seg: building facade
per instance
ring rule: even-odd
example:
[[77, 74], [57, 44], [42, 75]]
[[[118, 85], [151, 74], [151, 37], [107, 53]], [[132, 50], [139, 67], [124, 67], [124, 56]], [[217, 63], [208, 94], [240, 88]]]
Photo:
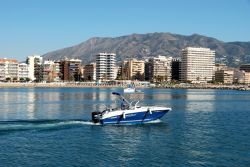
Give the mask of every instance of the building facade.
[[204, 83], [211, 82], [213, 78], [214, 74], [215, 60], [215, 51], [211, 50], [208, 48], [200, 48], [188, 47], [184, 49], [182, 49], [181, 66], [180, 71], [181, 76], [180, 78], [182, 82], [200, 83]]
[[28, 79], [29, 77], [28, 65], [25, 63], [20, 63], [18, 66], [18, 77], [20, 81], [26, 81], [27, 77]]
[[0, 59], [0, 81], [17, 81], [18, 79], [18, 63], [16, 59], [12, 59], [2, 58], [4, 59]]
[[81, 62], [83, 62], [79, 59], [66, 59], [60, 62], [60, 67], [61, 79], [64, 81], [80, 81], [81, 79]]
[[111, 53], [98, 53], [100, 54], [96, 55], [96, 79], [99, 80], [112, 80], [116, 79], [115, 69], [116, 59], [115, 61], [116, 55], [117, 54]]
[[95, 81], [96, 79], [96, 63], [90, 63], [92, 64], [85, 65], [84, 70], [84, 80], [91, 81]]
[[26, 60], [26, 64], [28, 65], [29, 77], [31, 80], [32, 81], [36, 80], [38, 81], [42, 80], [43, 76], [42, 64], [43, 62], [43, 57], [42, 57], [39, 55], [31, 55], [33, 56], [28, 56]]
[[174, 58], [176, 59], [172, 59], [171, 74], [172, 80], [179, 81], [180, 79], [180, 63], [181, 63], [180, 59]]
[[172, 76], [171, 78], [172, 61], [172, 57], [161, 56], [150, 58], [149, 59], [145, 66], [145, 79], [148, 80], [156, 82], [171, 81]]
[[250, 64], [244, 64], [240, 66], [240, 67], [241, 72], [242, 70], [246, 72], [250, 72]]
[[145, 61], [141, 60], [139, 60], [132, 58], [134, 59], [129, 59], [124, 61], [123, 64], [123, 68], [122, 66], [123, 72], [123, 78], [127, 80], [144, 80], [145, 70]]
[[219, 71], [215, 71], [215, 81], [218, 82], [226, 84], [233, 84], [234, 80], [234, 70], [217, 70]]

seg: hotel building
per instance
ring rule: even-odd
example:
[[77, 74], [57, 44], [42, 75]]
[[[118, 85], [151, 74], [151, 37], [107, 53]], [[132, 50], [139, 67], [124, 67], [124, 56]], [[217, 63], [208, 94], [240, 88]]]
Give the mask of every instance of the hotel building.
[[188, 47], [184, 49], [182, 49], [182, 53], [180, 73], [181, 78], [180, 78], [182, 82], [186, 82], [188, 81], [194, 83], [205, 83], [209, 81], [212, 81], [214, 75], [215, 59], [215, 51], [211, 50], [208, 48], [200, 48]]

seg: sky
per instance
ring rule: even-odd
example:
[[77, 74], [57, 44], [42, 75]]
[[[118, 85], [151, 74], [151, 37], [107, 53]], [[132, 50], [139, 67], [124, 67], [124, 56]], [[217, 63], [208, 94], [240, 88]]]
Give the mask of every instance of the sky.
[[0, 0], [0, 58], [14, 58], [20, 61], [24, 61], [26, 57], [34, 54], [38, 54], [42, 55], [49, 52], [78, 44], [92, 37], [116, 37], [136, 33], [140, 34], [158, 32], [167, 32], [177, 34], [186, 35], [199, 34], [216, 38], [222, 41], [228, 42], [237, 41], [250, 41], [250, 0]]

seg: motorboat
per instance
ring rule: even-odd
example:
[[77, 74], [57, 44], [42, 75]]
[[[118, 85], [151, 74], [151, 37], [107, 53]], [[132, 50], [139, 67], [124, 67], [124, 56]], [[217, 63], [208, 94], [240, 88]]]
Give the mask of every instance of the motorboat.
[[158, 106], [142, 106], [138, 105], [140, 101], [134, 102], [130, 102], [126, 99], [120, 93], [116, 92], [112, 92], [112, 94], [118, 96], [120, 99], [121, 103], [120, 107], [112, 108], [106, 108], [104, 111], [100, 112], [92, 112], [92, 121], [95, 123], [99, 123], [104, 125], [107, 124], [140, 124], [157, 120], [164, 116], [168, 111], [171, 111], [171, 108]]
[[135, 88], [133, 87], [127, 87], [129, 88], [124, 88], [124, 93], [134, 93], [135, 92]]
[[135, 87], [131, 85], [127, 85], [129, 86], [126, 88], [125, 87], [123, 91], [125, 92], [123, 93], [135, 93], [136, 91]]

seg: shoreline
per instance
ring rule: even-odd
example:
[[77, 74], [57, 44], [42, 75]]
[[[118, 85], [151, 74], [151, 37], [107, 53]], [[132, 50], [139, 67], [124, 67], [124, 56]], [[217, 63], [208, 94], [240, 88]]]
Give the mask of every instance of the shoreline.
[[[128, 86], [125, 84], [111, 84], [113, 85], [107, 84], [100, 84], [86, 83], [82, 82], [84, 83], [0, 83], [0, 89], [3, 88], [124, 88]], [[245, 90], [249, 91], [250, 90], [250, 86], [244, 85], [222, 85], [216, 84], [218, 85], [210, 84], [199, 84], [191, 85], [193, 84], [187, 85], [181, 85], [177, 84], [175, 85], [171, 85], [159, 86], [151, 87], [143, 85], [135, 85], [136, 88], [158, 88], [177, 89], [216, 89], [235, 90]]]

